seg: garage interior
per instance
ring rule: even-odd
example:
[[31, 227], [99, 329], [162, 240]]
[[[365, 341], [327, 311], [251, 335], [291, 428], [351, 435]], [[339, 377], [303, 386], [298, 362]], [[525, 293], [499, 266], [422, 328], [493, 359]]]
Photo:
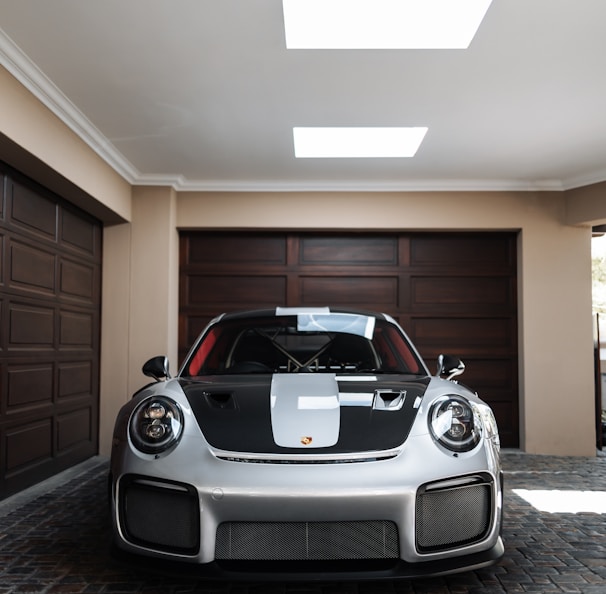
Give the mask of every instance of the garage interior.
[[[586, 0], [582, 12], [565, 3], [493, 0], [467, 50], [297, 50], [284, 47], [281, 2], [199, 0], [177, 6], [162, 0], [85, 4], [72, 0], [56, 5], [38, 0], [0, 1], [0, 390], [0, 500], [96, 454], [110, 455], [113, 420], [119, 407], [146, 381], [139, 368], [149, 356], [168, 354], [173, 372], [202, 326], [220, 311], [281, 305], [336, 305], [384, 311], [399, 320], [432, 370], [439, 352], [458, 354], [468, 367], [461, 381], [474, 387], [496, 412], [504, 446], [535, 454], [596, 456], [596, 400], [591, 293], [591, 239], [593, 227], [606, 224], [606, 133], [602, 116], [606, 87], [601, 78], [606, 45], [600, 26], [606, 16], [606, 6], [597, 0]], [[292, 149], [292, 126], [411, 125], [421, 122], [429, 130], [416, 156], [404, 159], [296, 159]], [[543, 22], [540, 45], [532, 24]]]

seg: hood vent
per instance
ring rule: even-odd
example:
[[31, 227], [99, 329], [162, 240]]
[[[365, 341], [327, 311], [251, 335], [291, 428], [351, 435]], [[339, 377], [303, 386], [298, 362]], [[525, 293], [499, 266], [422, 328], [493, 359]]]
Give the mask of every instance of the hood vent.
[[387, 390], [376, 390], [373, 399], [373, 410], [392, 411], [397, 411], [402, 409], [406, 396], [406, 391], [404, 390], [399, 391]]
[[225, 410], [232, 410], [236, 409], [236, 403], [234, 398], [232, 394], [228, 392], [218, 392], [216, 393], [206, 393], [205, 395], [208, 403], [211, 407], [220, 409]]

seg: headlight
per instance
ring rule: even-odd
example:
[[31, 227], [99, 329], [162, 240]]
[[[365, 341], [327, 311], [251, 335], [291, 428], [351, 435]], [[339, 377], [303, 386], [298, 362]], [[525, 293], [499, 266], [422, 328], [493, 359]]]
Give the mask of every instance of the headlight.
[[429, 424], [432, 435], [441, 445], [454, 452], [464, 452], [473, 449], [480, 440], [482, 427], [481, 422], [474, 409], [468, 400], [458, 395], [449, 395], [441, 398], [432, 404], [429, 415]]
[[171, 447], [180, 439], [183, 428], [183, 415], [177, 403], [168, 397], [160, 396], [146, 399], [138, 405], [132, 414], [129, 427], [131, 441], [136, 448], [145, 453], [160, 453]]

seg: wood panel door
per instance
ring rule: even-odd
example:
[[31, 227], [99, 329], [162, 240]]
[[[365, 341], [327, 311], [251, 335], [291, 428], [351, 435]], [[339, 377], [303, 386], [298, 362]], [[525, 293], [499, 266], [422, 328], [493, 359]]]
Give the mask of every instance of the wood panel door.
[[179, 344], [181, 360], [195, 338], [209, 320], [220, 312], [259, 307], [333, 305], [386, 312], [399, 320], [433, 371], [438, 354], [445, 352], [460, 356], [468, 366], [462, 381], [474, 387], [493, 408], [499, 422], [503, 445], [513, 447], [519, 445], [518, 397], [516, 233], [360, 233], [286, 232], [282, 233], [208, 232], [187, 231], [180, 235], [180, 312]]
[[98, 222], [7, 167], [1, 167], [0, 202], [0, 499], [98, 453], [99, 350], [101, 227]]

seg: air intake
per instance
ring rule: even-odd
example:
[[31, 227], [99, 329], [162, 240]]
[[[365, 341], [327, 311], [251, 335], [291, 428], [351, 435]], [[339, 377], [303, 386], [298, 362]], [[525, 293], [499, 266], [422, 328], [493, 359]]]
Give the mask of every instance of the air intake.
[[317, 522], [233, 522], [220, 524], [217, 531], [215, 557], [220, 560], [295, 561], [359, 560], [394, 559], [399, 557], [398, 533], [396, 525], [391, 522], [378, 520], [372, 521]]
[[136, 544], [163, 551], [187, 554], [194, 554], [198, 552], [200, 527], [198, 498], [194, 488], [185, 485], [127, 477], [120, 482], [120, 520], [122, 529], [128, 540]]
[[491, 526], [492, 495], [493, 491], [492, 482], [481, 477], [471, 477], [467, 484], [459, 484], [434, 488], [430, 484], [419, 490], [416, 500], [416, 537], [417, 549], [421, 552], [431, 552], [450, 549], [479, 542], [485, 538]]

